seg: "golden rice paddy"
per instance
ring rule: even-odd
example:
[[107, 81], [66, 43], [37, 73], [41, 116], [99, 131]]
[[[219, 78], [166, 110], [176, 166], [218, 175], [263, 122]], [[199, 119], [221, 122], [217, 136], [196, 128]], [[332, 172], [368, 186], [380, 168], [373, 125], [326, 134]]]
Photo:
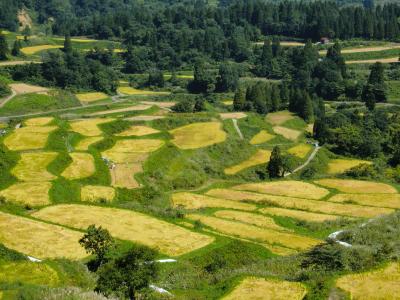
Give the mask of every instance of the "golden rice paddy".
[[229, 175], [233, 175], [238, 173], [248, 168], [256, 166], [262, 164], [266, 164], [269, 160], [271, 155], [271, 151], [267, 150], [262, 150], [260, 149], [252, 156], [248, 159], [234, 166], [227, 168], [224, 170], [225, 174]]
[[331, 220], [335, 220], [339, 218], [340, 217], [332, 215], [324, 214], [320, 214], [302, 211], [296, 210], [288, 209], [273, 207], [266, 207], [268, 208], [263, 208], [259, 210], [261, 212], [273, 216], [288, 217], [300, 220], [311, 222], [322, 222]]
[[125, 137], [134, 136], [143, 136], [152, 134], [159, 133], [159, 131], [150, 127], [146, 126], [141, 126], [137, 125], [139, 126], [132, 126], [126, 130], [118, 134], [115, 135], [118, 136]]
[[20, 261], [16, 262], [12, 262], [0, 265], [0, 282], [11, 284], [12, 283], [18, 283], [22, 282], [25, 284], [44, 285], [51, 286], [55, 286], [59, 281], [59, 277], [57, 272], [52, 268], [48, 265], [44, 263], [37, 263], [25, 261]]
[[361, 205], [392, 208], [400, 209], [400, 194], [337, 194], [327, 200], [331, 202], [348, 203], [353, 203]]
[[228, 219], [233, 221], [237, 221], [248, 224], [253, 225], [260, 227], [273, 229], [278, 230], [285, 230], [287, 229], [276, 224], [273, 218], [268, 217], [257, 214], [245, 212], [230, 210], [221, 210], [214, 213], [214, 217], [215, 216], [219, 218]]
[[14, 131], [4, 139], [4, 145], [9, 149], [13, 151], [33, 150], [38, 149], [42, 149], [46, 146], [49, 136], [49, 132], [44, 131], [53, 131], [58, 127], [36, 127], [30, 126], [14, 130]]
[[115, 120], [113, 119], [100, 119], [92, 118], [94, 119], [90, 119], [72, 122], [70, 124], [72, 132], [73, 131], [81, 134], [85, 136], [99, 136], [103, 133], [102, 132], [98, 126], [99, 125], [113, 121]]
[[399, 62], [399, 57], [394, 57], [390, 58], [375, 59], [365, 60], [355, 60], [351, 61], [347, 60], [346, 63], [347, 64], [373, 64], [378, 62], [383, 63], [395, 63]]
[[117, 187], [130, 189], [134, 189], [140, 187], [140, 185], [135, 178], [135, 174], [143, 172], [142, 163], [117, 163], [112, 170], [110, 170], [112, 182], [112, 186]]
[[230, 235], [237, 236], [241, 238], [247, 239], [270, 244], [276, 244], [295, 249], [307, 249], [320, 243], [320, 241], [315, 239], [286, 232], [278, 231], [266, 228], [261, 228], [253, 225], [249, 225], [237, 222], [196, 214], [186, 215], [186, 217], [192, 220], [197, 220], [214, 230]]
[[312, 146], [307, 144], [299, 144], [287, 150], [288, 153], [292, 155], [296, 156], [300, 158], [305, 158], [310, 151], [312, 150]]
[[181, 193], [176, 193], [172, 195], [172, 202], [175, 207], [183, 206], [185, 208], [191, 210], [210, 207], [223, 208], [228, 208], [248, 211], [257, 210], [257, 206], [245, 203], [240, 203], [233, 201], [222, 199], [215, 198], [203, 195], [196, 194], [192, 193], [183, 192]]
[[281, 135], [285, 138], [289, 140], [295, 141], [299, 138], [302, 133], [301, 132], [297, 130], [291, 129], [281, 126], [275, 126], [274, 125], [273, 130], [276, 134]]
[[231, 113], [220, 113], [220, 116], [222, 120], [231, 119], [239, 119], [246, 118], [247, 116], [247, 114], [242, 112], [235, 112]]
[[331, 174], [338, 174], [343, 173], [348, 170], [354, 167], [358, 166], [362, 164], [371, 164], [371, 162], [369, 161], [354, 159], [333, 159], [335, 160], [331, 160], [328, 164], [328, 173]]
[[13, 83], [9, 85], [12, 90], [14, 90], [19, 96], [19, 94], [36, 93], [46, 92], [50, 90], [49, 89], [44, 87], [38, 86], [22, 83]]
[[213, 242], [215, 239], [209, 236], [193, 232], [178, 226], [149, 216], [144, 214], [128, 210], [81, 205], [58, 205], [45, 208], [33, 214], [37, 218], [78, 228], [85, 229], [93, 223], [109, 230], [112, 236], [123, 240], [127, 240], [143, 244], [150, 247], [158, 249], [162, 253], [173, 256], [181, 255], [203, 247]]
[[400, 262], [392, 262], [386, 267], [382, 269], [374, 271], [357, 274], [352, 274], [344, 276], [338, 279], [336, 283], [337, 287], [343, 289], [351, 294], [351, 299], [358, 300], [389, 300], [400, 299], [399, 289], [400, 277]]
[[270, 182], [256, 183], [244, 184], [233, 187], [233, 189], [238, 190], [242, 190], [268, 194], [302, 198], [313, 199], [320, 199], [328, 195], [329, 191], [326, 189], [316, 186], [312, 184], [300, 181], [278, 181], [274, 182]]
[[149, 157], [148, 153], [143, 153], [137, 152], [139, 153], [131, 152], [120, 152], [112, 151], [108, 150], [108, 151], [102, 153], [102, 156], [113, 162], [118, 164], [131, 163], [136, 163], [143, 162]]
[[292, 113], [288, 111], [281, 111], [279, 112], [269, 113], [266, 117], [266, 121], [273, 125], [281, 125], [287, 121], [295, 118], [295, 115]]
[[172, 108], [176, 103], [177, 102], [173, 102], [157, 101], [142, 101], [141, 103], [146, 105], [157, 106], [164, 109]]
[[56, 126], [25, 126], [27, 127], [22, 127], [15, 130], [15, 132], [25, 133], [36, 134], [48, 134], [54, 131], [59, 127]]
[[174, 129], [169, 132], [175, 137], [172, 141], [178, 148], [185, 149], [194, 149], [201, 148], [209, 146], [220, 143], [225, 141], [227, 136], [226, 132], [222, 128], [222, 124], [218, 122], [206, 122], [202, 123], [195, 123]]
[[114, 146], [110, 149], [105, 152], [130, 153], [134, 152], [137, 153], [149, 153], [155, 151], [163, 146], [165, 142], [163, 140], [155, 139], [129, 139], [125, 140], [118, 140]]
[[136, 105], [125, 107], [113, 109], [102, 111], [97, 112], [89, 114], [91, 116], [99, 116], [103, 115], [103, 116], [111, 114], [122, 113], [126, 113], [134, 111], [143, 111], [151, 108], [151, 106], [150, 105], [138, 104], [140, 105]]
[[206, 195], [214, 197], [219, 198], [236, 201], [243, 201], [262, 202], [260, 203], [265, 202], [268, 196], [268, 195], [251, 192], [235, 190], [220, 188], [216, 188], [218, 189], [212, 189], [207, 192]]
[[33, 182], [38, 181], [51, 181], [57, 177], [47, 171], [48, 165], [56, 158], [58, 154], [54, 152], [35, 152], [33, 153], [21, 153], [21, 157], [16, 166], [12, 169], [11, 173], [21, 181], [29, 181]]
[[314, 182], [326, 187], [336, 189], [342, 192], [347, 193], [373, 194], [381, 194], [379, 193], [386, 194], [397, 193], [397, 190], [393, 187], [387, 184], [375, 182], [355, 180], [337, 179], [322, 179]]
[[262, 144], [271, 140], [276, 136], [269, 133], [265, 130], [261, 130], [259, 133], [254, 136], [253, 137], [250, 141], [250, 144], [255, 145]]
[[65, 169], [61, 175], [66, 178], [70, 180], [79, 179], [89, 177], [94, 174], [96, 169], [94, 159], [92, 155], [88, 153], [70, 153], [72, 160], [71, 164]]
[[37, 118], [33, 118], [25, 120], [24, 123], [27, 126], [45, 126], [51, 123], [54, 119], [55, 118], [49, 117], [41, 117]]
[[100, 92], [93, 92], [91, 93], [86, 93], [76, 94], [77, 99], [82, 102], [87, 103], [93, 102], [106, 99], [110, 96]]
[[77, 145], [75, 146], [75, 150], [80, 151], [87, 151], [91, 145], [92, 145], [104, 139], [103, 138], [102, 136], [98, 136], [96, 137], [86, 137], [79, 141]]
[[139, 115], [141, 116], [137, 116], [125, 118], [125, 120], [132, 121], [151, 121], [155, 120], [164, 119], [165, 117], [166, 116], [149, 115]]
[[61, 45], [38, 45], [40, 46], [37, 46], [25, 47], [20, 50], [26, 55], [31, 55], [37, 53], [41, 51], [53, 49], [59, 49], [64, 47]]
[[141, 90], [130, 87], [119, 87], [117, 91], [122, 94], [129, 95], [137, 95], [141, 96], [156, 95], [168, 95], [171, 93], [167, 92], [161, 92], [151, 91]]
[[226, 296], [221, 299], [226, 300], [240, 300], [244, 299], [261, 300], [301, 300], [305, 297], [307, 293], [307, 289], [301, 283], [284, 281], [272, 279], [268, 279], [252, 277], [248, 277], [241, 281], [241, 283], [235, 287], [233, 291]]
[[100, 202], [104, 201], [106, 202], [110, 202], [114, 199], [115, 195], [115, 191], [112, 187], [102, 186], [97, 186], [89, 185], [87, 186], [83, 186], [81, 189], [81, 201], [90, 202]]
[[0, 212], [0, 242], [7, 247], [33, 257], [42, 259], [49, 258], [57, 258], [80, 259], [87, 256], [83, 248], [79, 245], [78, 241], [82, 236], [81, 232], [75, 231], [58, 226], [37, 221], [22, 217]]
[[0, 196], [3, 196], [7, 201], [14, 202], [26, 205], [34, 206], [38, 206], [50, 204], [49, 191], [51, 188], [51, 182], [26, 182], [24, 183], [17, 183], [12, 185], [4, 190], [0, 191]]

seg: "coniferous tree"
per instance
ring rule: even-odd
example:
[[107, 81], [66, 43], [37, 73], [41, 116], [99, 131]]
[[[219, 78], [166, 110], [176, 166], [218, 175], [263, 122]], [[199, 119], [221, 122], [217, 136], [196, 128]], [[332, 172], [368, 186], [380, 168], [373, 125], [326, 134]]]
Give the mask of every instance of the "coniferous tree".
[[246, 89], [242, 87], [240, 87], [236, 90], [233, 102], [233, 107], [235, 111], [240, 111], [244, 109], [246, 101]]
[[281, 98], [279, 86], [275, 84], [274, 83], [271, 87], [271, 111], [277, 111], [280, 109], [281, 103]]
[[7, 56], [9, 52], [8, 44], [4, 35], [1, 31], [0, 33], [0, 60], [7, 60]]
[[307, 92], [305, 92], [303, 98], [302, 109], [301, 107], [300, 115], [307, 123], [311, 123], [314, 119], [314, 111], [313, 104], [311, 98]]
[[13, 45], [13, 47], [11, 51], [11, 54], [14, 56], [19, 56], [21, 53], [21, 51], [20, 51], [22, 47], [21, 48], [21, 44], [19, 40], [17, 39], [16, 39]]
[[279, 146], [275, 146], [271, 154], [270, 160], [267, 167], [269, 176], [271, 178], [278, 178], [283, 176], [284, 168], [283, 163], [283, 159], [281, 153], [280, 147]]
[[71, 53], [73, 49], [72, 46], [72, 44], [70, 34], [66, 34], [65, 36], [64, 45], [63, 51], [66, 53]]

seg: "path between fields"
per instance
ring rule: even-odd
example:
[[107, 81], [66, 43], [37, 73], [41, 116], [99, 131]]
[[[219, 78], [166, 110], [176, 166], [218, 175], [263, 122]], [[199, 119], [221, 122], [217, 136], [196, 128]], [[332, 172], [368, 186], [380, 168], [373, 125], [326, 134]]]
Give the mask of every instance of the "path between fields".
[[238, 134], [241, 140], [245, 139], [244, 138], [242, 133], [238, 125], [237, 120], [238, 119], [232, 119], [232, 120], [234, 127]]
[[318, 152], [321, 148], [318, 143], [317, 141], [314, 145], [315, 147], [313, 151], [306, 161], [306, 162], [301, 165], [295, 169], [291, 172], [289, 172], [285, 173], [284, 177], [290, 176], [291, 175], [305, 168], [315, 157]]
[[2, 99], [1, 101], [0, 99], [0, 108], [4, 107], [5, 104], [16, 96], [17, 94], [12, 88], [11, 91], [11, 95], [7, 96], [7, 97]]

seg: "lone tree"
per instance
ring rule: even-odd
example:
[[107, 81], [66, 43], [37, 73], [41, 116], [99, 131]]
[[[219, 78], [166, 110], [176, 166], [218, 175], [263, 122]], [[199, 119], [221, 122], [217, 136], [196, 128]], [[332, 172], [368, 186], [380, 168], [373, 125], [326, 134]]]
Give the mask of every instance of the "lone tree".
[[70, 34], [66, 34], [65, 36], [64, 45], [63, 51], [66, 53], [71, 53], [73, 49], [72, 46], [72, 44]]
[[270, 160], [268, 164], [268, 169], [269, 177], [272, 178], [276, 178], [283, 177], [284, 173], [284, 163], [279, 146], [275, 146], [272, 152]]
[[87, 228], [87, 232], [84, 235], [79, 241], [80, 245], [85, 248], [86, 252], [96, 256], [96, 261], [99, 265], [104, 262], [104, 258], [106, 253], [113, 247], [114, 241], [107, 229], [103, 229], [101, 226], [97, 227], [95, 225], [91, 225]]
[[13, 45], [13, 47], [11, 51], [11, 54], [14, 56], [19, 56], [21, 53], [21, 42], [17, 39], [16, 39]]

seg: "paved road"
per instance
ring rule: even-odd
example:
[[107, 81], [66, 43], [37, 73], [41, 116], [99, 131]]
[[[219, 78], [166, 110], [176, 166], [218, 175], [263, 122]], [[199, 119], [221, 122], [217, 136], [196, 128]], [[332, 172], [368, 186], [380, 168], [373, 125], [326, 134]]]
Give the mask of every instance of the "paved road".
[[238, 119], [232, 119], [232, 120], [234, 127], [238, 134], [240, 138], [241, 139], [243, 140], [244, 138], [242, 133], [238, 125], [237, 120]]

